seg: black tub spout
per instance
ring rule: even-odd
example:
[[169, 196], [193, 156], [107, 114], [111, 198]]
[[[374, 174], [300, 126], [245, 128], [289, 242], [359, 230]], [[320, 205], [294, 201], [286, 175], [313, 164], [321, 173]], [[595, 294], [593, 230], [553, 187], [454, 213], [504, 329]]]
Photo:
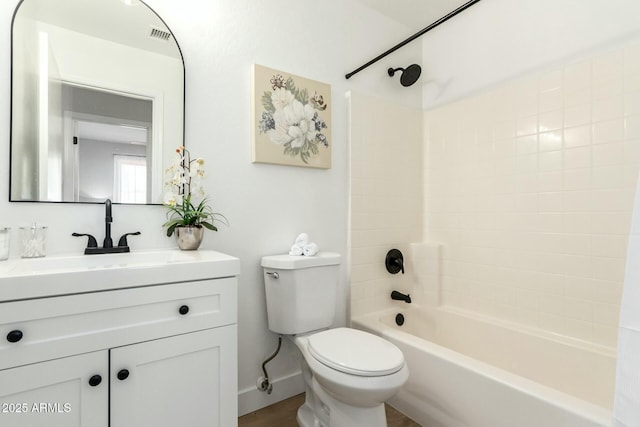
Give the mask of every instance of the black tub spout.
[[395, 290], [391, 292], [391, 299], [403, 301], [407, 303], [411, 303], [411, 298], [409, 294], [403, 294]]

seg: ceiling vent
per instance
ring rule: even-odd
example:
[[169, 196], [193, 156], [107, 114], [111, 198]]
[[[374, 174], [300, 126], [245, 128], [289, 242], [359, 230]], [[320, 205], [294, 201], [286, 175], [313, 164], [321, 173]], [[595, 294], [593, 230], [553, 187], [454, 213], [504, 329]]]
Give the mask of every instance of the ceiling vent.
[[171, 38], [171, 34], [170, 32], [159, 29], [160, 28], [151, 27], [151, 30], [149, 36], [154, 39], [163, 41], [167, 41]]

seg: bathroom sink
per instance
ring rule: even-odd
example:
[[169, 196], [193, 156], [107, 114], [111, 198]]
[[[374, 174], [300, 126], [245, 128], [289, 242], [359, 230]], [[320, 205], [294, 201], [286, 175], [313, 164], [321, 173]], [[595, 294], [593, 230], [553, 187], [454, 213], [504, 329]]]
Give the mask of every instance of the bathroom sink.
[[107, 268], [123, 268], [141, 265], [147, 265], [152, 263], [157, 264], [164, 262], [160, 257], [156, 259], [147, 256], [145, 252], [143, 257], [123, 257], [130, 254], [113, 254], [101, 256], [73, 256], [41, 258], [23, 259], [13, 263], [12, 268], [6, 273], [13, 274], [44, 274], [63, 271], [76, 271], [88, 269]]
[[45, 274], [49, 272], [72, 271], [115, 268], [131, 268], [187, 262], [188, 263], [201, 262], [211, 257], [211, 252], [201, 251], [201, 253], [172, 250], [160, 251], [136, 252], [87, 256], [83, 255], [59, 256], [16, 260], [11, 271], [12, 274]]
[[26, 259], [11, 259], [0, 263], [0, 301], [6, 301], [57, 295], [79, 292], [91, 292], [116, 288], [145, 286], [155, 283], [171, 283], [219, 277], [233, 276], [239, 274], [239, 259], [214, 251], [205, 250], [189, 251], [172, 250], [147, 251], [98, 255], [68, 255]]

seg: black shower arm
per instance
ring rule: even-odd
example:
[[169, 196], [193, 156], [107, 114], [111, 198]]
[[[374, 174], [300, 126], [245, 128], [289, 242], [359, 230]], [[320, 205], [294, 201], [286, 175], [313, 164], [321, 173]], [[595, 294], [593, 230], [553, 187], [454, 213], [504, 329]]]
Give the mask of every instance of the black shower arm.
[[470, 0], [456, 9], [436, 21], [385, 52], [351, 72], [345, 75], [345, 78], [348, 79], [357, 73], [368, 67], [383, 58], [399, 49], [409, 43], [423, 35], [427, 32], [434, 28], [473, 5], [481, 0]]

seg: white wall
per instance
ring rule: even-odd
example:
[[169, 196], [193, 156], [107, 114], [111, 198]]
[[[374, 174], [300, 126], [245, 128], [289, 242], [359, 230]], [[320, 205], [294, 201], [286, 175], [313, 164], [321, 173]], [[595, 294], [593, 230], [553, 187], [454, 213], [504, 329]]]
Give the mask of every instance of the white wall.
[[500, 85], [491, 90], [430, 111], [426, 113], [426, 180], [425, 239], [441, 242], [444, 247], [442, 281], [443, 303], [612, 347], [616, 346], [617, 328], [629, 230], [640, 159], [640, 42], [635, 41], [592, 56]]
[[[202, 246], [239, 256], [242, 266], [239, 287], [239, 386], [241, 390], [240, 411], [248, 411], [301, 389], [288, 390], [276, 383], [273, 395], [253, 393], [261, 362], [275, 349], [276, 337], [267, 331], [262, 278], [259, 263], [261, 255], [286, 252], [298, 232], [305, 231], [324, 249], [347, 253], [348, 164], [346, 91], [353, 88], [404, 104], [420, 107], [420, 90], [407, 90], [386, 75], [386, 67], [420, 61], [420, 47], [404, 49], [346, 81], [343, 75], [385, 50], [390, 42], [405, 37], [407, 29], [372, 12], [352, 0], [275, 0], [267, 2], [244, 0], [197, 1], [147, 0], [148, 4], [162, 16], [177, 38], [185, 58], [186, 74], [186, 143], [194, 155], [206, 158], [209, 177], [206, 186], [216, 209], [228, 216], [231, 226], [207, 235]], [[315, 170], [251, 163], [250, 128], [250, 68], [254, 62], [332, 84], [333, 107], [333, 169]], [[101, 240], [103, 232], [104, 208], [99, 205], [8, 203], [9, 163], [0, 161], [0, 175], [5, 176], [5, 185], [0, 187], [0, 224], [14, 228], [13, 238], [15, 243], [17, 227], [35, 221], [49, 226], [48, 253], [81, 253], [85, 242], [70, 236], [73, 231], [95, 234]], [[165, 237], [162, 227], [165, 217], [164, 208], [157, 206], [113, 206], [113, 235], [140, 230], [142, 235], [129, 241], [133, 249], [173, 247], [175, 242]], [[5, 66], [0, 69], [0, 93], [9, 94], [10, 22], [17, 0], [0, 2], [0, 17], [4, 31], [0, 31], [0, 52]], [[278, 379], [297, 372], [297, 360], [288, 344], [282, 354], [269, 365], [269, 376]], [[9, 97], [3, 97], [0, 106], [0, 147], [6, 160], [9, 155]], [[338, 322], [345, 322], [347, 286], [347, 266], [343, 264]], [[18, 255], [14, 244], [12, 256]]]
[[423, 77], [424, 107], [429, 108], [458, 99], [509, 79], [583, 55], [591, 51], [605, 49], [640, 33], [640, 2], [633, 0], [483, 0], [422, 37], [423, 47]]
[[[420, 286], [412, 260], [411, 243], [422, 241], [422, 225], [423, 193], [422, 172], [423, 164], [422, 111], [374, 97], [351, 92], [349, 109], [350, 149], [350, 181], [351, 185], [350, 214], [351, 315], [355, 316], [401, 304], [390, 299], [392, 289], [411, 295], [414, 302], [419, 302], [423, 290]], [[406, 274], [391, 275], [385, 268], [386, 253], [393, 248], [399, 249], [404, 255]]]
[[[426, 122], [428, 150], [426, 239], [446, 239], [443, 291], [445, 301], [611, 346], [615, 345], [627, 236], [638, 167], [637, 105], [639, 94], [636, 79], [638, 50], [633, 43], [640, 34], [640, 2], [629, 0], [583, 2], [571, 0], [484, 0], [423, 37], [423, 106], [430, 110]], [[507, 267], [497, 278], [495, 267]], [[507, 238], [505, 234], [517, 233], [518, 239]]]

